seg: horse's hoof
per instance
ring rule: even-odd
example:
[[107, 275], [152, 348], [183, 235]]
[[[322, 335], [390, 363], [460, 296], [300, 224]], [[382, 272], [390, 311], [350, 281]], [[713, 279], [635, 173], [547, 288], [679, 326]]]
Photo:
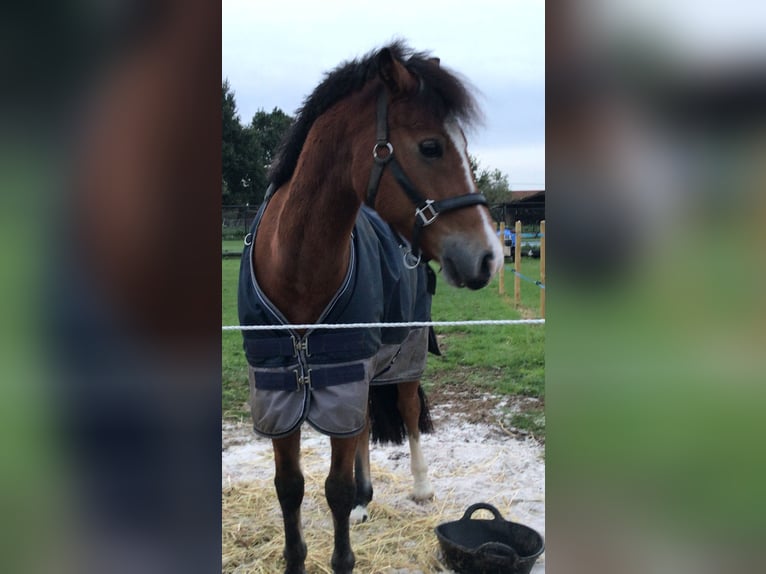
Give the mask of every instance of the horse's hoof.
[[350, 520], [352, 524], [357, 524], [366, 522], [368, 520], [369, 516], [366, 506], [358, 505], [351, 512], [350, 516]]
[[349, 554], [339, 557], [334, 554], [331, 563], [333, 571], [333, 574], [353, 574], [355, 563], [355, 557], [352, 551]]
[[284, 574], [306, 574], [305, 565], [305, 560], [307, 553], [307, 549], [305, 542], [302, 542], [290, 553], [286, 547], [283, 551], [283, 557], [285, 561], [285, 569]]
[[434, 491], [430, 484], [422, 487], [417, 487], [410, 493], [409, 498], [417, 503], [424, 503], [432, 501], [434, 497]]

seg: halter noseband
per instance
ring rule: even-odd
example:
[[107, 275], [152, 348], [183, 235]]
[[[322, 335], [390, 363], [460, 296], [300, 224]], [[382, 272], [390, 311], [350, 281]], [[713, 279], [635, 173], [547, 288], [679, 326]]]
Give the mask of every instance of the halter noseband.
[[455, 210], [475, 205], [488, 205], [485, 196], [479, 193], [469, 193], [464, 195], [437, 200], [425, 199], [417, 190], [412, 182], [407, 176], [394, 156], [394, 148], [388, 139], [387, 116], [388, 103], [384, 90], [380, 90], [377, 101], [377, 111], [376, 142], [373, 149], [374, 164], [369, 179], [366, 204], [373, 209], [383, 171], [386, 165], [390, 165], [390, 171], [402, 189], [416, 207], [415, 214], [415, 219], [410, 250], [405, 256], [405, 265], [410, 268], [415, 268], [421, 262], [421, 256], [419, 244], [421, 230], [434, 222], [441, 213]]

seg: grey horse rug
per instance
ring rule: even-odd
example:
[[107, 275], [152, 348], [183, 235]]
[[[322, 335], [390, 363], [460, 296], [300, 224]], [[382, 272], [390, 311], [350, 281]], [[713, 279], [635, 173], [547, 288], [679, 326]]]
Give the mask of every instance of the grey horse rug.
[[[250, 403], [255, 433], [275, 439], [291, 434], [306, 420], [321, 433], [333, 436], [354, 436], [365, 427], [369, 384], [386, 384], [419, 379], [425, 367], [428, 344], [428, 330], [424, 328], [365, 328], [355, 329], [310, 329], [302, 335], [292, 330], [242, 331], [244, 351], [249, 365]], [[431, 295], [427, 287], [429, 270], [425, 264], [409, 270], [404, 264], [405, 244], [373, 210], [363, 206], [359, 211], [352, 237], [350, 261], [344, 282], [321, 315], [319, 322], [326, 324], [424, 321], [430, 318]], [[257, 240], [258, 226], [266, 206], [264, 202], [250, 229], [251, 242], [243, 249], [238, 290], [238, 309], [240, 325], [283, 325], [289, 322], [260, 289], [252, 265], [252, 246]]]

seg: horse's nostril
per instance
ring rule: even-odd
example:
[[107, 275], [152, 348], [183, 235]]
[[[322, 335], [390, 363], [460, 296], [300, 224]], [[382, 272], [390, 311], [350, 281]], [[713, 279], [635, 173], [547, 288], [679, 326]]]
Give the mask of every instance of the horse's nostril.
[[494, 259], [494, 255], [491, 251], [487, 251], [482, 259], [480, 270], [480, 275], [487, 277], [491, 276], [491, 267]]
[[491, 252], [485, 252], [481, 259], [480, 266], [473, 276], [466, 280], [465, 284], [470, 289], [477, 290], [487, 285], [492, 275], [492, 263], [494, 259], [493, 253]]

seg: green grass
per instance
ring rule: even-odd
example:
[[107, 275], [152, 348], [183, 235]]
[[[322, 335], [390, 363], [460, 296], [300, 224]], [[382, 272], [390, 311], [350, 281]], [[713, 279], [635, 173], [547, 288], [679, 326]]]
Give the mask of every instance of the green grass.
[[[234, 331], [224, 331], [222, 335], [222, 406], [224, 418], [238, 418], [249, 416], [249, 412], [246, 404], [249, 392], [247, 370], [247, 365], [242, 347], [242, 338], [240, 332]], [[224, 325], [238, 325], [237, 302], [237, 289], [239, 266], [239, 259], [223, 259], [222, 264], [222, 318]]]
[[[539, 316], [541, 287], [520, 278], [521, 305], [533, 313], [535, 318]], [[521, 260], [521, 274], [531, 279], [536, 280], [540, 279], [540, 259], [524, 257]], [[505, 266], [505, 291], [512, 303], [514, 290], [514, 275], [512, 271], [514, 264], [513, 262], [507, 262]]]
[[509, 420], [509, 424], [513, 427], [524, 430], [530, 433], [534, 436], [538, 438], [544, 439], [545, 435], [545, 418], [544, 407], [541, 407], [528, 410], [524, 412], [512, 414]]
[[[502, 326], [450, 327], [437, 329], [444, 350], [441, 357], [430, 356], [424, 380], [425, 387], [435, 384], [466, 383], [502, 394], [516, 394], [544, 398], [544, 327], [524, 325]], [[497, 276], [484, 290], [476, 291], [450, 288], [444, 281], [440, 281], [432, 307], [432, 318], [436, 321], [483, 319], [520, 319], [521, 313], [513, 307], [513, 274], [505, 272], [505, 296], [499, 295]], [[539, 317], [539, 286], [522, 281], [521, 297], [524, 314], [531, 317]], [[529, 276], [539, 273], [539, 260], [524, 258], [522, 262], [522, 273]]]
[[[521, 395], [544, 399], [544, 325], [512, 325], [504, 326], [450, 327], [437, 329], [443, 356], [430, 355], [423, 382], [426, 389], [439, 385], [469, 385], [478, 389], [506, 395]], [[433, 320], [513, 319], [523, 317], [539, 317], [540, 289], [536, 285], [521, 281], [522, 310], [515, 310], [513, 304], [513, 274], [505, 272], [505, 295], [499, 295], [497, 276], [486, 288], [479, 291], [451, 288], [440, 276], [432, 308]], [[249, 416], [246, 403], [248, 396], [247, 368], [242, 350], [241, 335], [237, 332], [224, 332], [222, 345], [223, 363], [223, 411], [226, 418], [239, 418]], [[236, 294], [239, 263], [238, 259], [223, 259], [222, 264], [222, 313], [224, 324], [237, 324]], [[539, 423], [534, 427], [534, 421], [539, 421], [543, 407], [542, 403], [538, 409], [528, 410], [517, 416], [520, 429], [533, 425], [536, 436], [542, 434]], [[536, 279], [539, 275], [539, 260], [523, 258], [521, 273]]]
[[241, 253], [243, 245], [243, 241], [242, 237], [237, 239], [222, 239], [222, 252], [239, 252]]

